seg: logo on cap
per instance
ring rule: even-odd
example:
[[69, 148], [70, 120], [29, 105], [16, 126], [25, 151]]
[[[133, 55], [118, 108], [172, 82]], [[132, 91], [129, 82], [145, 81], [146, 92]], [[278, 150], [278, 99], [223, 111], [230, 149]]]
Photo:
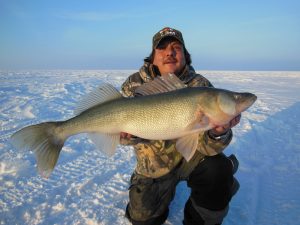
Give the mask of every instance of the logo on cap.
[[176, 32], [171, 28], [165, 27], [167, 28], [162, 29], [159, 33], [160, 33], [161, 37], [168, 35], [175, 36], [176, 34]]

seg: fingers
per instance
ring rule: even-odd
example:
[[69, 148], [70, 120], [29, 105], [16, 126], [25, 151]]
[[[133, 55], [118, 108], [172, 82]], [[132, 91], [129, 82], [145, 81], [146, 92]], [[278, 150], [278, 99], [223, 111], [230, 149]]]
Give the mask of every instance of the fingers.
[[126, 134], [127, 133], [121, 132], [120, 134], [120, 138], [125, 138]]
[[120, 133], [120, 138], [130, 139], [132, 136], [133, 135], [123, 132]]
[[227, 132], [229, 129], [228, 127], [230, 126], [228, 125], [224, 126], [218, 126], [214, 128], [211, 130], [213, 134], [217, 136], [220, 135], [221, 135]]
[[235, 126], [239, 123], [241, 118], [241, 114], [237, 116], [233, 119], [227, 124], [222, 126], [218, 126], [213, 129], [212, 130], [213, 134], [218, 135], [224, 134], [225, 133], [230, 129]]

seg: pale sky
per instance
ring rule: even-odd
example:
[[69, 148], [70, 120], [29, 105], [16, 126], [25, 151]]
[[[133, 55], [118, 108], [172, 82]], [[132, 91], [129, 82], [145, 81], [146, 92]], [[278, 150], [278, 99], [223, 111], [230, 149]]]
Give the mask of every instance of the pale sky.
[[178, 29], [183, 33], [187, 49], [192, 55], [193, 66], [198, 70], [300, 70], [300, 1], [296, 0], [209, 0], [185, 0], [153, 0], [149, 1], [135, 0], [112, 0], [108, 1], [94, 0], [83, 1], [75, 0], [66, 1], [58, 0], [45, 1], [41, 0], [0, 0], [0, 69], [138, 69], [142, 64], [144, 58], [150, 54], [153, 36], [157, 31], [166, 26]]

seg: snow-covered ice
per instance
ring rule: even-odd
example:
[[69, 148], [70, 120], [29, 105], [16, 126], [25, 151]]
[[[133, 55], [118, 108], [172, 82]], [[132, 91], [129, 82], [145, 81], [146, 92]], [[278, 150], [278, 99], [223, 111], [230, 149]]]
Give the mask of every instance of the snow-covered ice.
[[[119, 88], [126, 77], [135, 71], [124, 70], [118, 71], [40, 70], [38, 71], [0, 71], [0, 187], [0, 224], [113, 224], [129, 224], [124, 216], [124, 210], [128, 201], [128, 189], [130, 177], [135, 165], [135, 157], [130, 147], [119, 146], [115, 156], [108, 158], [98, 151], [85, 135], [78, 135], [69, 139], [63, 148], [57, 166], [49, 179], [43, 179], [37, 174], [34, 155], [29, 152], [21, 152], [14, 149], [9, 139], [12, 133], [25, 126], [46, 121], [67, 119], [71, 117], [78, 101], [84, 95], [103, 82], [108, 82]], [[234, 135], [232, 143], [226, 150], [225, 154], [235, 153], [240, 162], [240, 168], [236, 175], [242, 187], [232, 201], [229, 213], [224, 222], [224, 225], [298, 224], [300, 220], [300, 72], [251, 72], [229, 71], [199, 71], [217, 87], [238, 91], [247, 91], [255, 93], [258, 97], [257, 101], [247, 112], [243, 113], [241, 123], [233, 129]], [[190, 192], [184, 181], [177, 188], [175, 198], [170, 207], [170, 215], [165, 225], [174, 225], [181, 224], [184, 204]]]

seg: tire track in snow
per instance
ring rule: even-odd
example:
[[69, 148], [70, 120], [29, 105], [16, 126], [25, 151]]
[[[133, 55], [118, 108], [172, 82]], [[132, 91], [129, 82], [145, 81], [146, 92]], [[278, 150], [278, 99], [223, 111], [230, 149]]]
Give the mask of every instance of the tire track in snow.
[[[89, 200], [93, 203], [101, 205], [101, 208], [109, 202], [109, 199], [121, 197], [122, 206], [125, 204], [122, 199], [127, 198], [127, 191], [128, 183], [132, 169], [130, 166], [124, 166], [124, 164], [129, 165], [130, 161], [133, 167], [131, 150], [127, 148], [120, 148], [116, 156], [112, 158], [107, 158], [98, 153], [97, 150], [87, 150], [81, 155], [66, 163], [62, 163], [57, 166], [51, 175], [49, 179], [44, 179], [36, 174], [29, 179], [21, 178], [17, 185], [10, 188], [5, 186], [1, 186], [1, 200], [2, 200], [0, 217], [5, 218], [6, 222], [15, 220], [12, 215], [19, 212], [24, 216], [29, 215], [36, 217], [33, 212], [34, 208], [38, 211], [40, 207], [48, 207], [50, 211], [52, 206], [56, 205], [60, 202], [68, 202], [78, 207], [89, 208], [90, 206], [83, 203]], [[29, 212], [25, 210], [27, 204], [32, 206], [32, 202], [35, 202], [33, 209]], [[10, 215], [1, 215], [1, 214], [8, 211], [12, 214]], [[47, 206], [42, 205], [47, 201]], [[88, 144], [84, 142], [83, 146]], [[129, 169], [124, 170], [125, 167]], [[123, 207], [120, 208], [124, 211]]]

